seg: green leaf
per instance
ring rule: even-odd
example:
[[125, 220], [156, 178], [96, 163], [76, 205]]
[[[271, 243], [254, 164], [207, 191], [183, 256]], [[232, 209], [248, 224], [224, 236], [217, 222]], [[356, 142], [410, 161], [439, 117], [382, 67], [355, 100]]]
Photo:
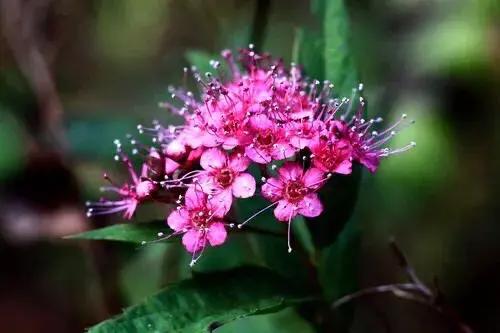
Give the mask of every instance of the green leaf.
[[317, 218], [313, 219], [309, 219], [307, 225], [311, 233], [313, 242], [317, 248], [323, 249], [334, 243], [353, 213], [356, 205], [362, 172], [362, 167], [358, 164], [353, 164], [352, 173], [346, 176], [336, 174], [323, 186], [319, 192], [320, 197], [324, 205], [323, 213]]
[[158, 238], [158, 233], [161, 232], [168, 234], [170, 230], [163, 221], [153, 221], [155, 222], [139, 223], [135, 223], [117, 224], [102, 228], [80, 233], [75, 235], [66, 236], [65, 238], [70, 239], [104, 240], [127, 242], [135, 243], [139, 244], [144, 241], [151, 241]]
[[307, 76], [313, 79], [323, 80], [325, 73], [324, 46], [324, 40], [321, 32], [315, 31], [310, 29], [302, 28], [297, 30], [293, 61], [302, 66], [304, 69]]
[[268, 269], [253, 267], [245, 267], [228, 271], [206, 274], [197, 274], [191, 279], [180, 282], [153, 296], [146, 299], [143, 303], [127, 309], [120, 315], [90, 328], [89, 332], [93, 333], [124, 332], [164, 332], [190, 333], [209, 332], [222, 325], [237, 319], [259, 314], [276, 312], [288, 306], [294, 305], [311, 299], [298, 292], [285, 280]]
[[350, 35], [348, 14], [343, 0], [334, 0], [324, 2], [324, 19], [323, 23], [324, 41], [325, 78], [333, 82], [335, 85], [337, 93], [342, 96], [349, 96], [351, 91], [357, 84], [357, 74], [349, 43]]
[[[349, 221], [338, 237], [335, 243], [323, 250], [318, 270], [319, 279], [322, 286], [325, 298], [330, 302], [348, 294], [355, 292], [358, 288], [358, 257], [361, 240], [361, 231], [358, 220], [354, 218]], [[348, 332], [350, 328], [354, 314], [354, 309], [351, 303], [335, 310], [333, 314], [333, 319], [336, 326], [337, 332]]]
[[338, 236], [337, 241], [322, 252], [322, 256], [319, 267], [319, 278], [323, 286], [324, 293], [326, 298], [331, 301], [339, 298], [347, 294], [355, 291], [357, 287], [357, 259], [360, 246], [361, 236], [361, 231], [357, 219], [352, 219]]

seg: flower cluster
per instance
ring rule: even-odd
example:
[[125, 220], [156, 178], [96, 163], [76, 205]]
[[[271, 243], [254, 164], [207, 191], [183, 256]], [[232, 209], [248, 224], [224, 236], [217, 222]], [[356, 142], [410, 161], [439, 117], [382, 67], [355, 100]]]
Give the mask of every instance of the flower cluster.
[[[140, 175], [135, 172], [129, 158], [123, 151], [121, 142], [116, 139], [117, 152], [116, 159], [124, 162], [129, 171], [131, 180], [120, 187], [104, 176], [112, 185], [103, 189], [116, 192], [119, 198], [113, 201], [105, 199], [88, 205], [88, 216], [121, 212], [129, 220], [139, 204], [150, 201], [176, 202], [177, 206], [168, 216], [167, 224], [174, 232], [160, 239], [182, 234], [183, 245], [193, 256], [192, 263], [196, 262], [206, 245], [216, 246], [225, 242], [228, 228], [233, 226], [228, 217], [236, 199], [250, 198], [258, 193], [271, 202], [269, 206], [257, 212], [247, 220], [236, 225], [241, 227], [266, 209], [274, 208], [274, 215], [278, 221], [288, 223], [290, 252], [290, 226], [293, 218], [299, 215], [312, 218], [322, 214], [323, 206], [317, 192], [334, 173], [346, 175], [351, 173], [353, 163], [359, 163], [372, 172], [376, 171], [382, 158], [408, 150], [414, 146], [413, 142], [399, 149], [389, 149], [385, 144], [407, 123], [405, 114], [393, 125], [381, 131], [375, 129], [382, 119], [365, 119], [364, 110], [365, 103], [361, 95], [362, 85], [355, 89], [351, 98], [334, 98], [332, 82], [307, 81], [294, 63], [287, 69], [280, 60], [273, 59], [267, 54], [257, 54], [251, 46], [235, 56], [228, 49], [222, 52], [223, 63], [211, 61], [215, 74], [209, 73], [202, 75], [194, 68], [184, 70], [185, 74], [191, 73], [201, 93], [196, 94], [186, 89], [168, 88], [173, 100], [159, 104], [184, 119], [182, 125], [165, 127], [155, 121], [151, 127], [138, 126], [139, 133], [152, 136], [153, 147], [140, 144], [136, 138], [128, 137], [135, 153], [144, 158]], [[258, 180], [247, 170], [252, 163], [262, 172]]]

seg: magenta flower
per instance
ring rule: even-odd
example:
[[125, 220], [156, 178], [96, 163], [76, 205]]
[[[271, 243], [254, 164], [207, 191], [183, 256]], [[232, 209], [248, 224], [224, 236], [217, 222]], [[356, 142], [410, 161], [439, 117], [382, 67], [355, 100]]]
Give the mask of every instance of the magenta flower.
[[343, 174], [350, 174], [352, 171], [352, 149], [349, 141], [336, 139], [318, 135], [316, 138], [312, 139], [309, 146], [312, 153], [311, 158], [314, 166], [324, 172], [327, 172]]
[[223, 208], [224, 213], [228, 212], [233, 201], [232, 197], [243, 198], [248, 198], [254, 195], [256, 183], [254, 178], [248, 173], [244, 172], [250, 164], [250, 160], [237, 150], [229, 155], [225, 152], [217, 148], [212, 148], [205, 151], [200, 158], [200, 164], [206, 172], [202, 173], [198, 177], [197, 182], [201, 187], [204, 192], [213, 196], [213, 200], [218, 202]]
[[264, 164], [270, 163], [274, 160], [281, 160], [291, 157], [296, 153], [296, 149], [290, 145], [289, 140], [285, 135], [285, 131], [281, 125], [271, 121], [265, 114], [258, 114], [260, 115], [255, 115], [250, 118], [250, 132], [252, 133], [253, 141], [245, 149], [246, 155], [253, 161], [257, 163]]
[[[389, 141], [398, 133], [398, 129], [406, 118], [404, 113], [401, 119], [388, 128], [380, 132], [371, 129], [374, 124], [382, 122], [382, 118], [372, 119], [366, 122], [363, 118], [355, 117], [348, 123], [341, 121], [336, 121], [331, 127], [333, 132], [339, 138], [349, 143], [353, 159], [366, 167], [372, 173], [376, 171], [382, 158], [401, 153], [415, 147], [415, 142], [411, 142], [407, 145], [403, 147], [395, 149], [391, 149], [384, 146]], [[409, 122], [407, 125], [413, 123]]]
[[315, 138], [319, 137], [320, 133], [324, 131], [325, 127], [324, 123], [320, 121], [316, 120], [304, 119], [299, 120], [301, 121], [292, 122], [289, 126], [290, 138], [290, 142], [295, 148], [302, 149], [310, 147], [312, 142]]
[[247, 111], [248, 105], [244, 100], [240, 100], [240, 94], [235, 94], [236, 101], [224, 99], [208, 103], [202, 107], [202, 113], [207, 124], [207, 132], [210, 136], [209, 140], [205, 140], [204, 145], [207, 147], [213, 147], [221, 145], [225, 149], [230, 149], [247, 144], [249, 140], [248, 132], [245, 130], [248, 120]]
[[150, 200], [155, 192], [159, 189], [158, 183], [147, 178], [148, 168], [147, 164], [143, 164], [141, 174], [141, 178], [137, 175], [128, 157], [122, 155], [122, 159], [127, 168], [131, 179], [131, 183], [126, 183], [121, 186], [116, 185], [109, 177], [106, 173], [104, 177], [110, 184], [111, 186], [101, 187], [101, 191], [114, 192], [119, 196], [119, 200], [108, 200], [101, 198], [101, 200], [97, 202], [87, 202], [87, 216], [93, 216], [118, 213], [119, 212], [123, 212], [123, 216], [126, 220], [132, 218], [139, 203]]
[[174, 230], [174, 234], [183, 234], [182, 242], [187, 251], [193, 253], [193, 257], [192, 264], [194, 264], [201, 254], [207, 243], [214, 247], [223, 244], [227, 238], [227, 234], [223, 220], [225, 208], [216, 201], [210, 200], [206, 194], [197, 190], [193, 187], [188, 188], [185, 195], [184, 205], [171, 212], [167, 219], [167, 223], [170, 228]]
[[[235, 56], [228, 50], [221, 52], [226, 65], [222, 70], [219, 61], [213, 60], [209, 63], [217, 74], [199, 73], [196, 68], [184, 69], [185, 75], [190, 71], [200, 93], [169, 87], [171, 100], [159, 104], [181, 118], [182, 124], [163, 126], [155, 120], [151, 127], [138, 126], [139, 133], [150, 136], [153, 146], [149, 147], [128, 136], [133, 147], [132, 152], [144, 158], [141, 175], [135, 173], [131, 163], [121, 152], [121, 144], [117, 142], [118, 160], [123, 159], [129, 171], [131, 180], [120, 187], [111, 182], [111, 186], [103, 189], [118, 194], [117, 200], [102, 199], [89, 205], [88, 216], [121, 212], [126, 219], [131, 219], [138, 205], [148, 201], [179, 204], [184, 196], [184, 204], [168, 216], [167, 223], [175, 232], [158, 240], [184, 233], [182, 241], [187, 250], [193, 254], [192, 263], [196, 262], [207, 244], [214, 246], [224, 243], [227, 235], [224, 217], [239, 198], [249, 198], [256, 195], [256, 180], [246, 171], [251, 163], [257, 164], [264, 176], [260, 194], [271, 202], [268, 206], [256, 212], [243, 222], [234, 223], [240, 228], [267, 209], [273, 208], [276, 220], [288, 222], [288, 240], [290, 249], [290, 227], [295, 216], [316, 217], [322, 213], [323, 207], [317, 192], [334, 173], [351, 175], [353, 163], [359, 163], [372, 172], [376, 171], [382, 158], [403, 152], [413, 147], [415, 142], [393, 150], [386, 145], [406, 123], [403, 118], [383, 131], [374, 130], [381, 118], [365, 120], [365, 102], [361, 96], [362, 85], [353, 90], [352, 98], [336, 98], [332, 92], [334, 85], [327, 81], [308, 80], [302, 75], [300, 67], [293, 64], [287, 68], [281, 60], [274, 59], [268, 54], [257, 54], [251, 46]], [[266, 177], [267, 173], [278, 168], [274, 162], [286, 160], [275, 177]], [[310, 163], [307, 169], [297, 162]]]
[[278, 171], [279, 178], [268, 178], [262, 188], [262, 195], [267, 199], [278, 204], [274, 211], [275, 217], [280, 221], [289, 221], [299, 214], [308, 217], [316, 217], [322, 212], [323, 207], [316, 192], [323, 184], [326, 179], [323, 172], [317, 168], [310, 168], [304, 172], [300, 164], [292, 162], [286, 162]]

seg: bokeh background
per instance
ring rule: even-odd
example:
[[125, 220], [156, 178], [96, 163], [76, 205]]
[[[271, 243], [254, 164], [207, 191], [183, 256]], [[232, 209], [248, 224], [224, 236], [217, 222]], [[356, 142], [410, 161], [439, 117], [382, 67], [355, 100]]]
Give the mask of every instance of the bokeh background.
[[[216, 56], [221, 49], [244, 47], [255, 37], [263, 49], [290, 62], [298, 26], [316, 29], [320, 23], [310, 13], [309, 1], [191, 0], [0, 0], [0, 264], [0, 326], [3, 332], [79, 332], [151, 294], [165, 284], [189, 275], [181, 247], [174, 244], [160, 244], [139, 249], [128, 245], [64, 240], [63, 236], [122, 220], [118, 217], [95, 220], [85, 219], [84, 200], [97, 198], [105, 169], [120, 178], [124, 171], [113, 160], [113, 139], [135, 132], [136, 125], [158, 119], [166, 123], [173, 120], [157, 104], [167, 96], [167, 85], [182, 83], [182, 68], [199, 57]], [[354, 55], [364, 85], [371, 115], [381, 114], [392, 120], [406, 113], [417, 122], [395, 138], [394, 146], [416, 141], [416, 149], [385, 161], [376, 175], [365, 174], [354, 218], [360, 221], [363, 231], [362, 250], [357, 262], [361, 287], [401, 281], [402, 275], [386, 245], [389, 238], [394, 236], [423, 280], [430, 282], [436, 277], [450, 304], [476, 332], [500, 332], [500, 229], [498, 197], [500, 130], [500, 5], [494, 0], [347, 0], [351, 22]], [[448, 332], [443, 320], [429, 309], [386, 296], [375, 296], [356, 302], [356, 313], [352, 332]], [[289, 309], [281, 313], [250, 318], [222, 327], [221, 332], [312, 332], [307, 323]], [[139, 211], [139, 219], [164, 216], [161, 207]], [[229, 258], [227, 265], [236, 265], [238, 258]]]

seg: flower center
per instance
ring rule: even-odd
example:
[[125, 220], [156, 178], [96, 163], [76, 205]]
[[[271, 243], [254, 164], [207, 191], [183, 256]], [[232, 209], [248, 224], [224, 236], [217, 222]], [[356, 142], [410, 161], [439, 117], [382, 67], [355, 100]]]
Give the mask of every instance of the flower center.
[[225, 169], [220, 169], [215, 177], [219, 185], [225, 188], [229, 186], [233, 183], [234, 175], [232, 170], [227, 168], [223, 168]]
[[209, 224], [210, 220], [209, 220], [211, 215], [209, 211], [205, 209], [199, 209], [201, 210], [196, 210], [191, 213], [191, 221], [194, 227], [199, 228], [197, 229], [202, 229], [206, 228]]
[[267, 130], [266, 131], [259, 133], [256, 138], [256, 143], [261, 147], [269, 147], [273, 145], [275, 141], [275, 138], [272, 132], [273, 131]]
[[318, 158], [322, 163], [324, 165], [328, 168], [332, 168], [332, 167], [336, 166], [338, 157], [337, 155], [337, 151], [335, 149], [331, 149], [328, 147], [324, 147], [321, 151], [318, 157]]
[[291, 181], [287, 183], [284, 189], [284, 196], [288, 201], [293, 202], [297, 202], [301, 200], [307, 193], [307, 187], [306, 189], [301, 181], [294, 180], [296, 181]]
[[224, 134], [228, 135], [231, 134], [236, 133], [239, 128], [241, 125], [239, 122], [233, 119], [229, 120], [227, 120], [222, 127]]

